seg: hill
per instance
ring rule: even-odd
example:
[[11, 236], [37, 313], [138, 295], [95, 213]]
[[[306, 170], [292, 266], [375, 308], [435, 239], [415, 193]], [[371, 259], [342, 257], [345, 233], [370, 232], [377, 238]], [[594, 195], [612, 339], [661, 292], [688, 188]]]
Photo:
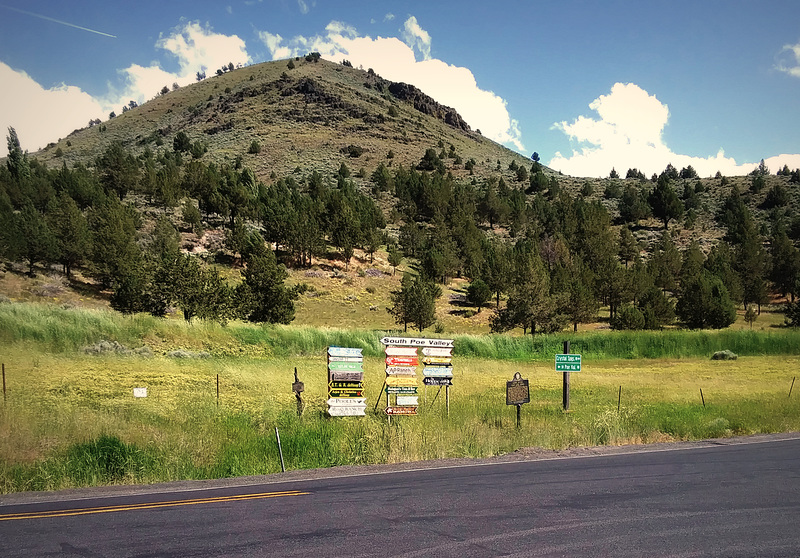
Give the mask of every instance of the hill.
[[[287, 61], [269, 62], [242, 68], [171, 91], [100, 124], [76, 131], [34, 155], [48, 166], [72, 165], [77, 162], [90, 165], [116, 140], [137, 156], [148, 147], [156, 153], [171, 149], [176, 135], [184, 131], [193, 142], [201, 142], [209, 149], [203, 160], [217, 163], [234, 162], [237, 157], [263, 181], [288, 175], [299, 168], [304, 175], [317, 171], [327, 176], [335, 172], [344, 160], [355, 170], [363, 168], [369, 175], [381, 161], [394, 165], [415, 166], [428, 148], [451, 144], [463, 161], [474, 159], [477, 163], [474, 173], [483, 178], [495, 170], [499, 160], [505, 169], [513, 159], [519, 164], [530, 164], [528, 159], [484, 137], [465, 123], [455, 110], [441, 105], [411, 85], [391, 82], [371, 72], [311, 57], [291, 60], [292, 69], [287, 68]], [[462, 166], [450, 168], [458, 177], [470, 174]], [[250, 153], [253, 141], [261, 145], [258, 153]], [[387, 160], [390, 150], [394, 156]]]
[[[141, 294], [159, 291], [158, 313], [179, 306], [188, 318], [195, 314], [171, 290], [179, 281], [155, 262], [177, 228], [182, 252], [199, 256], [212, 274], [203, 280], [236, 286], [247, 267], [243, 263], [257, 244], [267, 244], [288, 267], [287, 285], [297, 287], [296, 323], [386, 329], [396, 326], [386, 311], [401, 283], [389, 256], [402, 251], [399, 272], [413, 268], [442, 285], [433, 322], [446, 331], [486, 332], [490, 330], [556, 331], [570, 323], [591, 327], [624, 311], [614, 326], [659, 328], [673, 323], [683, 296], [699, 287], [703, 269], [724, 285], [729, 304], [739, 304], [740, 322], [746, 308], [763, 306], [798, 294], [800, 273], [800, 171], [757, 169], [749, 176], [700, 178], [690, 169], [668, 168], [650, 179], [631, 168], [624, 178], [590, 179], [564, 176], [483, 137], [456, 113], [408, 84], [389, 82], [374, 73], [311, 56], [236, 69], [159, 95], [139, 107], [132, 104], [107, 122], [94, 122], [30, 156], [13, 151], [0, 171], [0, 209], [10, 226], [0, 233], [0, 254], [9, 270], [0, 277], [0, 291], [13, 300], [48, 300], [96, 307], [130, 288]], [[78, 254], [66, 263], [64, 220], [66, 196], [75, 202], [89, 235]], [[480, 278], [501, 312], [487, 310], [485, 297], [467, 291]], [[67, 277], [53, 275], [55, 262], [77, 272]], [[23, 272], [44, 269], [50, 274], [33, 280]], [[126, 311], [142, 311], [145, 303], [127, 301]], [[728, 305], [720, 322], [731, 323]], [[51, 238], [61, 230], [60, 244]]]

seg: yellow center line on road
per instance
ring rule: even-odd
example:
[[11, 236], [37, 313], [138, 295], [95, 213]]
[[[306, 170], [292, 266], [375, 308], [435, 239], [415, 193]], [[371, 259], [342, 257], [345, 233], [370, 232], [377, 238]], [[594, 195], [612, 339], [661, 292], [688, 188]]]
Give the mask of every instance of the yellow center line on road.
[[168, 507], [229, 502], [290, 496], [307, 495], [311, 492], [291, 491], [284, 492], [273, 492], [193, 499], [146, 503], [88, 508], [83, 508], [12, 514], [0, 514], [0, 521], [31, 519], [40, 519], [56, 517], [63, 517], [94, 514], [138, 510], [154, 509]]

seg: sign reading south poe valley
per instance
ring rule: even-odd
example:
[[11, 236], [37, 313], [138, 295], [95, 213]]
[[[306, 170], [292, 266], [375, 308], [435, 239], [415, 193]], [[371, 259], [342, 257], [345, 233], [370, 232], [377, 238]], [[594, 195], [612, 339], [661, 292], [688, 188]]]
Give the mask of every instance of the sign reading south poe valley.
[[447, 339], [408, 338], [402, 337], [385, 337], [380, 340], [383, 345], [420, 347], [453, 347], [454, 341]]

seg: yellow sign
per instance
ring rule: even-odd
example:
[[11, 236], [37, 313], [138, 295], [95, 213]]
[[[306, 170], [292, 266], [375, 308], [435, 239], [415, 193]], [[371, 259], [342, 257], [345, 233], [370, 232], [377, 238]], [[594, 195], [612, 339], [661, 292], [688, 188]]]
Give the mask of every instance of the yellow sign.
[[417, 386], [417, 381], [416, 377], [392, 376], [388, 376], [385, 380], [386, 386]]

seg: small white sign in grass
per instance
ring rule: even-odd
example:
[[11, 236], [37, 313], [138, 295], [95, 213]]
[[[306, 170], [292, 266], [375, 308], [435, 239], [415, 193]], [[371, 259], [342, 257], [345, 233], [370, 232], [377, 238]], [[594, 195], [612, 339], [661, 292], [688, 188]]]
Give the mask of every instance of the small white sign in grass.
[[147, 396], [147, 388], [145, 387], [141, 387], [139, 388], [134, 388], [133, 390], [133, 394], [135, 398], [146, 398]]

